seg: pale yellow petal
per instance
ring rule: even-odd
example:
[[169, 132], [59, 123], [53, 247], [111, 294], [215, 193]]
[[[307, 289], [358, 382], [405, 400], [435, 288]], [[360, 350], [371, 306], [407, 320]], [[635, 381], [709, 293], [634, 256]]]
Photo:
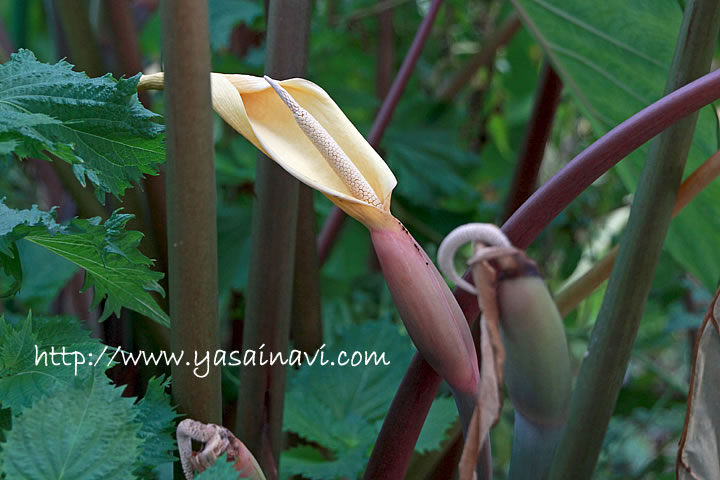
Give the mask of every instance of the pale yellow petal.
[[224, 74], [211, 73], [211, 89], [213, 109], [217, 112], [220, 117], [252, 143], [265, 154], [268, 154], [256, 136], [250, 124], [242, 97], [236, 88], [228, 80]]
[[[298, 126], [290, 112], [277, 95], [263, 79], [241, 75], [227, 75], [228, 80], [236, 87], [242, 96], [252, 125], [258, 138], [267, 150], [272, 145], [274, 159], [290, 171], [287, 164], [293, 163], [292, 170], [302, 176], [301, 180], [314, 186], [319, 184], [325, 188], [315, 187], [329, 195], [336, 195], [351, 201], [354, 197]], [[347, 118], [326, 92], [313, 83], [303, 79], [291, 79], [279, 82], [303, 108], [307, 110], [328, 132], [352, 161], [371, 186], [382, 202], [386, 204], [396, 183], [396, 179], [386, 164]], [[265, 87], [261, 86], [260, 82], [265, 82]]]
[[[313, 83], [303, 79], [292, 79], [279, 82], [297, 102], [311, 114], [327, 131], [347, 155], [370, 185], [383, 205], [380, 209], [355, 197], [296, 123], [291, 112], [263, 78], [243, 75], [213, 73], [211, 79], [213, 108], [230, 125], [297, 179], [321, 192], [347, 213], [371, 228], [378, 228], [393, 220], [389, 213], [391, 193], [396, 184], [396, 179], [386, 164], [347, 118], [325, 91]], [[142, 76], [138, 86], [139, 90], [163, 88], [163, 73]]]

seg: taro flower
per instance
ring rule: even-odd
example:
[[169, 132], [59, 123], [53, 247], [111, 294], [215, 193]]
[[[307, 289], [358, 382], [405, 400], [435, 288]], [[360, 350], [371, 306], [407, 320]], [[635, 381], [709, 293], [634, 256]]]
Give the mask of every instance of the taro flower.
[[[225, 121], [297, 179], [323, 193], [335, 204], [368, 228], [386, 280], [407, 331], [422, 356], [455, 391], [459, 406], [475, 395], [479, 381], [476, 354], [468, 325], [460, 308], [434, 264], [404, 226], [390, 212], [391, 193], [397, 181], [385, 163], [346, 117], [325, 91], [313, 83], [302, 79], [293, 79], [276, 82], [272, 79], [241, 75], [212, 74], [212, 94], [213, 108]], [[139, 89], [162, 88], [162, 73], [141, 77]]]

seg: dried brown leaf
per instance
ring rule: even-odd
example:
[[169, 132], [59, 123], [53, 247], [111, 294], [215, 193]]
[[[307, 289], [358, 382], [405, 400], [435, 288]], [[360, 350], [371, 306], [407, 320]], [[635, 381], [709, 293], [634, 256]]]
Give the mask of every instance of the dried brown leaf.
[[720, 388], [720, 330], [718, 322], [720, 318], [720, 304], [718, 300], [720, 289], [718, 289], [702, 324], [696, 344], [684, 430], [678, 451], [676, 469], [677, 478], [682, 480], [713, 479], [720, 478]]

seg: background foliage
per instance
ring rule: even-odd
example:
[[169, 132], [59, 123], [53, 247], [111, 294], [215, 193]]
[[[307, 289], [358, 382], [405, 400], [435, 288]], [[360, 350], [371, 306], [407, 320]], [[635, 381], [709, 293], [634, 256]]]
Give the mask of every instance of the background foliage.
[[[169, 478], [174, 413], [160, 367], [85, 368], [75, 377], [67, 368], [34, 366], [34, 345], [100, 353], [103, 343], [151, 351], [169, 348], [163, 331], [145, 317], [165, 326], [161, 257], [152, 244], [149, 205], [140, 201], [146, 189], [140, 178], [157, 172], [164, 157], [162, 126], [154, 112], [163, 113], [161, 92], [143, 107], [134, 94], [138, 72], [122, 71], [122, 44], [107, 33], [108, 17], [100, 2], [90, 2], [91, 21], [106, 69], [120, 76], [89, 79], [60, 58], [69, 55], [52, 1], [22, 0], [0, 4], [0, 16], [15, 47], [28, 48], [0, 67], [0, 289], [5, 295], [0, 322], [0, 473], [10, 480], [23, 471], [38, 479], [63, 473], [70, 478]], [[398, 180], [392, 208], [431, 256], [446, 233], [463, 222], [500, 222], [516, 159], [523, 140], [545, 54], [549, 56], [565, 85], [542, 167], [542, 182], [600, 135], [662, 95], [683, 8], [676, 0], [610, 2], [533, 0], [467, 2], [447, 0], [380, 149]], [[286, 394], [284, 428], [294, 442], [282, 455], [281, 473], [319, 479], [354, 478], [361, 474], [388, 405], [414, 351], [401, 326], [382, 278], [376, 270], [366, 229], [349, 221], [321, 272], [322, 306], [327, 354], [341, 350], [385, 351], [391, 366], [349, 370], [306, 367], [290, 372]], [[673, 478], [676, 447], [683, 424], [692, 341], [720, 272], [715, 239], [720, 226], [719, 182], [714, 182], [673, 222], [595, 478]], [[308, 78], [322, 85], [363, 133], [367, 133], [380, 104], [378, 51], [392, 49], [396, 71], [429, 4], [424, 0], [392, 2], [393, 42], [381, 44], [375, 2], [324, 0], [314, 3]], [[566, 209], [528, 250], [555, 290], [581, 273], [615, 243], [622, 230], [644, 156], [640, 151], [603, 176]], [[239, 349], [247, 278], [256, 150], [216, 118], [215, 135], [218, 194], [218, 250], [223, 349]], [[244, 0], [209, 0], [213, 71], [256, 74], [263, 72], [265, 17], [260, 2]], [[516, 8], [526, 23], [453, 100], [440, 102], [436, 94]], [[454, 431], [454, 406], [446, 391], [440, 392], [416, 449], [419, 459], [445, 451]], [[151, 71], [161, 68], [161, 27], [154, 1], [131, 2], [144, 69]], [[600, 288], [565, 319], [575, 368], [581, 362], [605, 288]], [[689, 161], [687, 174], [718, 148], [716, 114], [708, 107], [702, 111]], [[511, 409], [507, 403], [492, 439], [497, 479], [505, 474], [510, 451]], [[69, 196], [68, 180], [37, 158], [70, 164], [74, 182], [92, 184], [93, 197]], [[238, 377], [231, 369], [223, 373], [225, 410], [231, 418]], [[96, 197], [105, 220], [74, 218]], [[322, 226], [332, 206], [328, 200], [315, 195], [317, 222]], [[219, 465], [197, 478], [232, 478]], [[76, 294], [81, 287], [93, 290], [94, 301]]]

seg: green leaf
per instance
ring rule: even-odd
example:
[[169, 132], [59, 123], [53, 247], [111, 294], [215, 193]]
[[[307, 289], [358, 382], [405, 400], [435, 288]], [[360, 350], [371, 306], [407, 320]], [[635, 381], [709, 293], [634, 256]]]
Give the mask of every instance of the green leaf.
[[35, 401], [31, 407], [23, 409], [21, 414], [14, 418], [12, 427], [3, 446], [4, 458], [3, 473], [9, 478], [43, 478], [85, 480], [116, 479], [133, 479], [132, 469], [127, 467], [133, 464], [140, 453], [141, 440], [138, 436], [139, 424], [135, 422], [136, 413], [132, 408], [132, 399], [121, 397], [121, 390], [109, 384], [103, 372], [98, 369], [85, 381], [78, 379], [73, 382], [70, 388], [58, 389], [52, 394]]
[[[0, 345], [0, 396], [4, 410], [0, 410], [0, 428], [10, 429], [2, 419], [3, 412], [11, 412], [14, 416], [12, 433], [26, 425], [27, 412], [45, 407], [48, 398], [73, 400], [74, 395], [103, 397], [92, 401], [99, 401], [109, 409], [119, 409], [116, 424], [125, 423], [119, 430], [135, 432], [128, 446], [131, 450], [137, 445], [139, 449], [129, 457], [119, 457], [126, 471], [133, 472], [141, 478], [154, 478], [157, 468], [174, 460], [172, 453], [175, 448], [173, 437], [176, 414], [165, 391], [170, 381], [157, 378], [150, 379], [145, 396], [133, 406], [132, 399], [124, 398], [120, 401], [121, 389], [112, 387], [104, 374], [111, 356], [96, 339], [89, 338], [89, 332], [75, 319], [68, 317], [28, 317], [12, 325], [0, 316], [0, 337], [4, 340]], [[81, 425], [87, 416], [97, 414], [92, 406], [90, 414], [83, 410], [58, 411], [58, 415], [68, 414], [62, 418], [63, 425]], [[54, 367], [52, 357], [47, 355], [36, 365], [36, 344], [39, 352], [48, 352], [53, 346], [56, 352], [67, 352], [67, 357], [56, 356]], [[37, 465], [57, 464], [52, 455], [45, 451], [35, 451]], [[71, 352], [83, 353], [85, 362], [78, 365], [76, 373]], [[61, 441], [63, 436], [53, 430], [37, 434], [48, 435]], [[17, 447], [9, 435], [6, 445], [1, 449]], [[15, 459], [21, 462], [31, 461], [21, 456]], [[30, 478], [62, 478], [49, 475]], [[101, 461], [107, 450], [96, 458]], [[108, 449], [125, 447], [108, 445]], [[95, 435], [90, 427], [90, 435]]]
[[210, 0], [209, 5], [210, 39], [211, 47], [213, 51], [229, 47], [232, 29], [238, 24], [243, 23], [250, 26], [255, 20], [263, 15], [263, 11], [260, 5], [256, 2], [244, 0]]
[[52, 303], [57, 297], [60, 291], [74, 275], [78, 270], [78, 266], [38, 245], [22, 240], [17, 243], [22, 271], [22, 286], [15, 299], [23, 302], [25, 307], [37, 313], [48, 312]]
[[[88, 365], [92, 358], [98, 359], [104, 347], [97, 340], [89, 337], [89, 332], [71, 317], [34, 317], [29, 316], [14, 327], [4, 317], [0, 317], [0, 337], [3, 341], [0, 345], [0, 397], [3, 407], [12, 409], [15, 414], [23, 407], [29, 406], [33, 400], [47, 394], [60, 384], [69, 385], [76, 376], [86, 378], [93, 369]], [[70, 352], [80, 352], [84, 357], [85, 364], [80, 364], [81, 357]], [[78, 361], [76, 374], [74, 360]], [[64, 350], [66, 356], [61, 355]]]
[[142, 450], [138, 459], [138, 466], [134, 473], [141, 478], [152, 478], [158, 466], [168, 462], [172, 462], [176, 459], [172, 453], [175, 449], [174, 433], [174, 422], [178, 415], [174, 408], [170, 404], [170, 397], [165, 391], [169, 384], [169, 379], [154, 378], [149, 379], [147, 390], [143, 398], [136, 404], [135, 408], [138, 412], [137, 420], [142, 424], [138, 434], [143, 441]]
[[[281, 464], [284, 471], [316, 479], [326, 479], [342, 477], [355, 478], [363, 471], [383, 420], [414, 351], [401, 326], [387, 321], [350, 325], [338, 343], [323, 352], [325, 360], [334, 361], [343, 350], [350, 358], [355, 351], [383, 353], [390, 364], [347, 366], [320, 365], [320, 354], [313, 365], [305, 364], [290, 378], [285, 400], [284, 429], [295, 433], [305, 440], [319, 445], [331, 453], [317, 456], [311, 447], [297, 449], [283, 454]], [[419, 452], [438, 448], [447, 429], [457, 417], [453, 399], [441, 397], [435, 400], [441, 403], [431, 411], [425, 426], [428, 431], [418, 445]], [[452, 413], [447, 412], [450, 405]]]
[[6, 141], [0, 141], [0, 155], [7, 155], [13, 152], [19, 146], [19, 142], [18, 142], [14, 140], [8, 140]]
[[[602, 2], [567, 2], [559, 0], [513, 0], [525, 23], [548, 54], [564, 83], [584, 109], [596, 133], [603, 134], [663, 95], [669, 69], [682, 19], [682, 12], [676, 0], [659, 0], [651, 2], [640, 0], [613, 0]], [[700, 279], [708, 287], [713, 287], [720, 269], [720, 257], [716, 255], [715, 234], [720, 228], [720, 184], [716, 181], [703, 191], [671, 224], [666, 245], [672, 256]], [[686, 174], [694, 170], [716, 150], [716, 119], [711, 107], [701, 110], [687, 163]], [[646, 145], [618, 165], [617, 171], [629, 191], [635, 191], [647, 150]]]
[[358, 465], [363, 465], [366, 461], [364, 452], [357, 448], [346, 451], [337, 459], [329, 459], [318, 449], [305, 445], [292, 448], [281, 453], [280, 469], [284, 474], [293, 475], [298, 475], [315, 480], [334, 480], [340, 478], [356, 478], [363, 468], [358, 469]]
[[223, 454], [207, 469], [201, 473], [195, 476], [195, 480], [243, 480], [244, 477], [238, 477], [239, 473], [234, 469], [233, 462], [228, 462], [227, 459], [226, 454]]
[[10, 295], [19, 288], [22, 280], [22, 270], [15, 242], [21, 239], [43, 247], [49, 251], [73, 263], [86, 271], [84, 288], [94, 287], [93, 307], [106, 297], [105, 308], [100, 319], [104, 320], [112, 313], [119, 314], [120, 308], [125, 307], [147, 316], [164, 326], [169, 326], [169, 318], [150, 295], [149, 291], [164, 292], [157, 282], [163, 275], [148, 269], [153, 262], [136, 249], [143, 235], [139, 232], [122, 230], [132, 216], [115, 212], [104, 224], [100, 224], [100, 219], [74, 219], [67, 225], [58, 225], [51, 212], [42, 212], [35, 205], [29, 210], [13, 210], [0, 201], [0, 264], [7, 274], [15, 278], [15, 283], [4, 295]]
[[251, 220], [251, 202], [245, 202], [241, 205], [225, 206], [219, 206], [217, 212], [218, 248], [218, 265], [219, 291], [223, 293], [230, 289], [241, 291], [246, 288], [248, 274], [250, 251], [249, 230], [247, 226]]
[[128, 79], [114, 80], [109, 74], [99, 78], [88, 78], [86, 74], [73, 71], [71, 64], [61, 61], [53, 65], [38, 62], [32, 52], [21, 49], [10, 61], [0, 66], [0, 153], [8, 153], [11, 149], [21, 157], [48, 157], [47, 151], [73, 165], [73, 171], [80, 182], [85, 186], [85, 176], [95, 185], [98, 199], [103, 201], [106, 191], [118, 196], [145, 174], [155, 174], [159, 163], [163, 162], [165, 157], [161, 125], [152, 122], [157, 115], [147, 110], [138, 102], [136, 89], [140, 74]]
[[[399, 180], [395, 191], [414, 205], [436, 209], [444, 207], [447, 199], [451, 197], [460, 197], [465, 208], [478, 202], [478, 197], [473, 191], [467, 177], [472, 168], [479, 163], [478, 157], [460, 146], [457, 131], [441, 128], [434, 126], [413, 127], [389, 131], [387, 142], [387, 161]], [[453, 122], [454, 118], [447, 118], [448, 122]]]
[[423, 427], [416, 443], [415, 450], [420, 454], [439, 449], [446, 435], [448, 429], [458, 417], [457, 408], [454, 400], [450, 397], [440, 397], [435, 399], [428, 414], [429, 419]]

